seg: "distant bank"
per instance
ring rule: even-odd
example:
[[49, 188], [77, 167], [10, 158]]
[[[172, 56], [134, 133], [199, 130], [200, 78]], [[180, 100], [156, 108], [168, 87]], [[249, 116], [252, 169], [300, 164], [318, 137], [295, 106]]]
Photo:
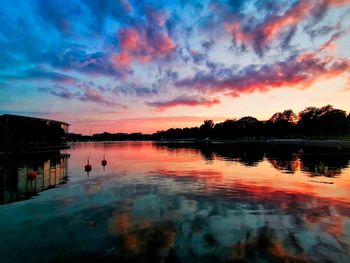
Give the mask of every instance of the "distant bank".
[[278, 138], [272, 139], [255, 139], [251, 138], [243, 139], [213, 139], [205, 138], [207, 139], [195, 138], [171, 139], [160, 139], [155, 137], [151, 135], [141, 134], [120, 134], [113, 136], [90, 136], [86, 135], [82, 136], [72, 136], [70, 141], [68, 135], [68, 141], [73, 142], [87, 142], [126, 141], [153, 141], [159, 144], [176, 144], [197, 145], [201, 146], [210, 145], [233, 145], [237, 144], [242, 145], [281, 145], [281, 146], [285, 145], [305, 147], [316, 147], [335, 148], [339, 150], [350, 150], [350, 139], [294, 139], [282, 139]]
[[252, 145], [257, 144], [262, 145], [260, 144], [267, 145], [289, 145], [305, 147], [319, 147], [336, 148], [339, 150], [350, 150], [350, 140], [324, 140], [316, 139], [318, 140], [308, 139], [247, 139], [225, 140], [214, 140], [206, 139], [202, 140], [192, 139], [176, 139], [174, 140], [157, 140], [157, 143], [163, 143], [170, 144], [168, 143], [187, 144], [233, 144], [231, 145], [238, 144], [248, 144]]

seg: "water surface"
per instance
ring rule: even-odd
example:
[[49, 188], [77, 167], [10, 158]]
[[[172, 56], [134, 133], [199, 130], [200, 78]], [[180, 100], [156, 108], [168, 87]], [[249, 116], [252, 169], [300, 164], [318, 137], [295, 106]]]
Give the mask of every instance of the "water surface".
[[[244, 147], [219, 145], [214, 146], [198, 145], [160, 144], [149, 142], [105, 142], [99, 143], [74, 143], [67, 152], [71, 156], [59, 155], [30, 158], [14, 158], [0, 163], [0, 262], [7, 262], [324, 262], [350, 262], [350, 182], [349, 155], [338, 153], [321, 154], [319, 150], [290, 148], [267, 148], [255, 146]], [[28, 180], [26, 174], [33, 169], [40, 173], [35, 180]], [[92, 172], [88, 175], [83, 171], [88, 157], [92, 166]], [[104, 155], [109, 163], [104, 169], [101, 164]]]

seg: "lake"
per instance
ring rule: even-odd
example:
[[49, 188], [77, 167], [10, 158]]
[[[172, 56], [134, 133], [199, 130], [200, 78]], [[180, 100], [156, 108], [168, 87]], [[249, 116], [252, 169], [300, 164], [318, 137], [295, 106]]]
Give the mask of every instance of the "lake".
[[[325, 154], [318, 149], [300, 149], [296, 147], [218, 145], [172, 144], [149, 142], [90, 142], [71, 144], [71, 149], [51, 155], [28, 158], [11, 158], [0, 163], [0, 262], [228, 262], [350, 262], [350, 154], [338, 152]], [[93, 170], [87, 175], [84, 170], [88, 157]], [[35, 178], [27, 179], [27, 172], [34, 169], [39, 175]], [[101, 164], [104, 155], [108, 163], [104, 168]]]

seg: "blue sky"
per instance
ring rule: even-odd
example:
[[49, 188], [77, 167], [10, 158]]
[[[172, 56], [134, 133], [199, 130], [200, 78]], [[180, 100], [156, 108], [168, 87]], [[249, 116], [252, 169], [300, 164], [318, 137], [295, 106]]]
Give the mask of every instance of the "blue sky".
[[66, 1], [50, 0], [14, 1], [0, 0], [0, 113], [9, 113], [61, 119], [72, 124], [71, 130], [84, 133], [108, 131], [129, 132], [136, 131], [151, 132], [161, 129], [196, 125], [206, 118], [211, 118], [217, 121], [250, 115], [266, 120], [275, 112], [290, 108], [298, 112], [308, 106], [319, 106], [330, 104], [349, 111], [350, 91], [349, 87], [350, 47], [350, 0], [326, 0], [280, 1], [266, 0], [186, 1], [76, 0]]

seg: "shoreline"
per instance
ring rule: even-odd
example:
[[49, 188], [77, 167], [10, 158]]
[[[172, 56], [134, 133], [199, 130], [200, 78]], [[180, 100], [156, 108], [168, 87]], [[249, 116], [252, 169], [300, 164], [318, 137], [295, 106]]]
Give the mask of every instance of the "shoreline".
[[350, 140], [326, 140], [314, 139], [316, 140], [310, 139], [248, 139], [226, 140], [208, 140], [186, 139], [177, 139], [173, 140], [155, 140], [155, 142], [162, 144], [172, 143], [177, 144], [213, 144], [211, 145], [220, 144], [250, 144], [273, 145], [292, 145], [297, 146], [318, 147], [323, 147], [336, 148], [340, 150], [346, 149], [350, 151]]
[[233, 139], [229, 140], [223, 139], [224, 140], [217, 139], [209, 140], [192, 138], [190, 139], [171, 139], [149, 140], [118, 140], [78, 141], [69, 141], [66, 143], [78, 143], [101, 142], [153, 142], [159, 144], [176, 144], [199, 145], [236, 145], [252, 145], [289, 146], [319, 147], [320, 148], [335, 148], [338, 150], [350, 150], [350, 140], [346, 139], [342, 140], [336, 139]]

